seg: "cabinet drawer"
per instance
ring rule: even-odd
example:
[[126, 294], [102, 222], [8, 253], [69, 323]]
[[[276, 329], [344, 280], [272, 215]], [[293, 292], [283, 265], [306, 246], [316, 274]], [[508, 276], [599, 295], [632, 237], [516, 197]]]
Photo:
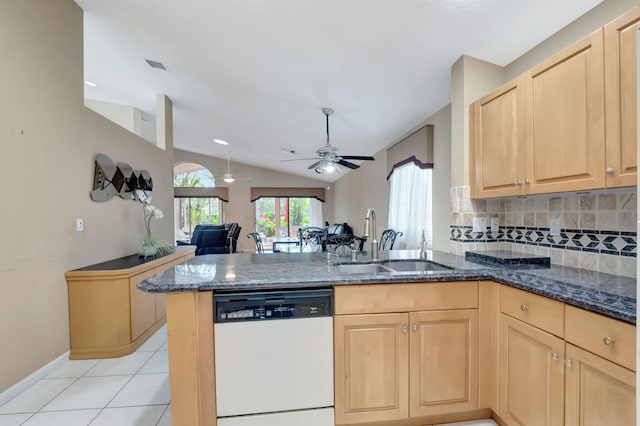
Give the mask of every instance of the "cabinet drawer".
[[566, 305], [566, 340], [591, 352], [618, 364], [635, 371], [636, 328], [630, 324], [571, 306]]
[[459, 282], [417, 283], [335, 286], [334, 293], [335, 314], [384, 313], [429, 310], [463, 309], [478, 308], [478, 285], [477, 281]]
[[560, 302], [524, 291], [503, 285], [501, 288], [501, 298], [500, 302], [501, 312], [507, 314], [524, 322], [560, 337], [564, 337], [564, 304]]

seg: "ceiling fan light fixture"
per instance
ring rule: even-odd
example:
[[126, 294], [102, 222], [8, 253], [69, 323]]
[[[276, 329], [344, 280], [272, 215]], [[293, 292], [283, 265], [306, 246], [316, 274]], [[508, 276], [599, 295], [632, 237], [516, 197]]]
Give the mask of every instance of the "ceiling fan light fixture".
[[321, 174], [330, 174], [339, 171], [338, 167], [331, 161], [327, 160], [323, 160], [314, 170], [316, 173]]

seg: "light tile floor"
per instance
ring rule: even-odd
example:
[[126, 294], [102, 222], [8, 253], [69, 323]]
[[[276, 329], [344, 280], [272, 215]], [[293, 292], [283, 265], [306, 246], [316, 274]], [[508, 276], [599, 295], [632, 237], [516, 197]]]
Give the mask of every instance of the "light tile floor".
[[0, 407], [0, 426], [159, 426], [171, 426], [166, 327], [163, 327], [151, 337], [133, 354], [119, 358], [96, 360], [66, 360], [48, 375]]
[[[0, 407], [0, 426], [171, 426], [171, 416], [168, 369], [166, 325], [159, 330], [134, 353], [124, 357], [98, 360], [66, 360], [48, 375]], [[472, 422], [453, 423], [446, 426], [497, 426], [491, 419]]]

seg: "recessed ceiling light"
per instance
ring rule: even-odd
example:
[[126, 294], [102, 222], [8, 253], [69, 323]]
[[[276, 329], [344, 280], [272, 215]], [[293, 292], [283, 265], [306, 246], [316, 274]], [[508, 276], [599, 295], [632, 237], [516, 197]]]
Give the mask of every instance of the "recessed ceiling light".
[[281, 151], [282, 153], [290, 155], [295, 155], [296, 151], [292, 149], [282, 148]]
[[93, 82], [88, 80], [85, 80], [84, 83], [85, 84], [91, 87], [95, 87], [97, 86], [96, 83]]
[[227, 141], [219, 139], [213, 139], [214, 142], [221, 145], [229, 145], [229, 143]]

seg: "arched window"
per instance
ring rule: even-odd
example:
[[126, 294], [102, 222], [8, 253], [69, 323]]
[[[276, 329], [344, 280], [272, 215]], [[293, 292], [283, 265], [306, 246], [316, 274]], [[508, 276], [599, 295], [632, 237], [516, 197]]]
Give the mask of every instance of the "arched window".
[[213, 173], [201, 164], [189, 162], [174, 165], [174, 218], [175, 240], [190, 241], [195, 226], [199, 224], [222, 224], [224, 220], [223, 202], [228, 201], [227, 188], [215, 188], [215, 182]]

